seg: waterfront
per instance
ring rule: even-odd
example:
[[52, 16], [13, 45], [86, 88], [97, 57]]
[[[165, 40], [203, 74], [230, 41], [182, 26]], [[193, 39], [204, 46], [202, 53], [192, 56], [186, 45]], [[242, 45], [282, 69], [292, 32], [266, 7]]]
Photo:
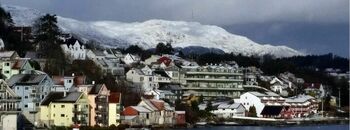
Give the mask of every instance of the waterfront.
[[319, 125], [301, 126], [213, 126], [196, 128], [184, 129], [173, 129], [176, 130], [349, 130], [349, 124], [345, 125]]

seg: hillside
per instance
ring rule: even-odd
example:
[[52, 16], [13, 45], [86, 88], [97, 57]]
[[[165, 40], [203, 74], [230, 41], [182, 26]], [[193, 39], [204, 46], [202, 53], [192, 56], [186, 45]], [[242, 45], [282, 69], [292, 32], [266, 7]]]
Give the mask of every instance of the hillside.
[[[58, 16], [58, 23], [60, 28], [67, 33], [72, 33], [80, 37], [85, 40], [94, 40], [100, 43], [104, 46], [119, 47], [126, 47], [130, 45], [137, 45], [142, 47], [145, 49], [153, 48], [160, 42], [168, 43], [166, 42], [171, 42], [173, 47], [178, 47], [199, 46], [209, 48], [216, 48], [228, 53], [240, 54], [248, 56], [255, 55], [260, 56], [268, 54], [278, 57], [288, 57], [298, 55], [304, 55], [303, 53], [285, 46], [274, 46], [267, 44], [259, 44], [243, 36], [232, 34], [220, 27], [212, 25], [203, 25], [197, 22], [172, 21], [160, 20], [156, 19], [143, 22], [125, 23], [114, 21], [90, 21], [90, 22], [75, 20], [75, 19]], [[10, 12], [16, 25], [23, 26], [32, 25], [34, 20], [41, 15], [44, 14], [37, 10], [23, 7], [3, 5], [5, 9]]]

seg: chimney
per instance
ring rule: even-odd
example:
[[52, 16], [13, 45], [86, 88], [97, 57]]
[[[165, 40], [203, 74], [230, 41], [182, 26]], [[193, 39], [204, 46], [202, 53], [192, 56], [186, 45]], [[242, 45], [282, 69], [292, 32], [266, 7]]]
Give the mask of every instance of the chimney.
[[63, 94], [64, 92], [63, 97], [66, 97], [66, 90], [64, 90]]
[[74, 75], [76, 74], [72, 73], [72, 77], [76, 76]]
[[95, 83], [95, 81], [92, 81], [93, 86]]

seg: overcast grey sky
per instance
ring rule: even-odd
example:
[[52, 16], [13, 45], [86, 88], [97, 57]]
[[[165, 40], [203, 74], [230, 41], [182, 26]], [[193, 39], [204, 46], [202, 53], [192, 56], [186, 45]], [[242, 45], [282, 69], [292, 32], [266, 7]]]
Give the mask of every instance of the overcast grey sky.
[[268, 43], [276, 45], [285, 45], [290, 46], [296, 49], [318, 54], [332, 52], [342, 56], [348, 56], [349, 46], [349, 0], [0, 0], [1, 4], [6, 4], [23, 6], [37, 9], [43, 12], [54, 13], [61, 16], [73, 18], [86, 21], [105, 20], [113, 20], [125, 22], [145, 21], [151, 19], [181, 20], [186, 21], [197, 21], [206, 24], [211, 24], [221, 26], [231, 32], [238, 34], [245, 35], [255, 41], [262, 43]]

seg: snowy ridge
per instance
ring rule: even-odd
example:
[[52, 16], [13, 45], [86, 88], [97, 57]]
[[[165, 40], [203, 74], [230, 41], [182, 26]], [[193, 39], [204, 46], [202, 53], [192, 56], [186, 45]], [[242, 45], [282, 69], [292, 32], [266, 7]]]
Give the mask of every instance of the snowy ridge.
[[[241, 54], [249, 56], [252, 55], [257, 55], [259, 56], [269, 54], [279, 57], [288, 57], [298, 55], [305, 55], [300, 52], [285, 46], [273, 46], [268, 44], [262, 45], [254, 42], [246, 37], [232, 34], [217, 26], [205, 25], [195, 22], [172, 21], [160, 20], [150, 20], [143, 22], [125, 23], [113, 21], [102, 21], [86, 22], [64, 17], [58, 16], [58, 23], [60, 28], [65, 32], [77, 35], [86, 40], [94, 40], [106, 46], [121, 47], [126, 47], [130, 45], [138, 45], [146, 49], [153, 48], [160, 42], [171, 42], [174, 48], [175, 47], [200, 46], [210, 48], [217, 48], [229, 53], [232, 52], [236, 54]], [[39, 12], [38, 10], [15, 6], [4, 6], [4, 8], [10, 12], [16, 25], [31, 25], [36, 18], [43, 14]]]

